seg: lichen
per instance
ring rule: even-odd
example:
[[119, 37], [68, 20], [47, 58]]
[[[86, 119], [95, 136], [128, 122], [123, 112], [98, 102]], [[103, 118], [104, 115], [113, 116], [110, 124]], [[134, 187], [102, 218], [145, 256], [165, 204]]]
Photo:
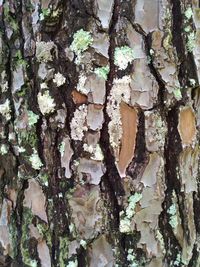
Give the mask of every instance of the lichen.
[[53, 82], [56, 83], [57, 86], [59, 87], [63, 85], [66, 81], [66, 78], [59, 72], [57, 73], [56, 73], [54, 77]]
[[22, 230], [21, 247], [22, 258], [23, 262], [26, 266], [33, 267], [37, 267], [38, 265], [36, 260], [31, 258], [31, 255], [29, 249], [29, 237], [30, 239], [29, 233], [29, 229], [28, 227], [31, 223], [33, 219], [33, 215], [30, 209], [24, 207], [23, 212]]
[[135, 194], [130, 196], [128, 200], [128, 206], [125, 211], [120, 212], [120, 232], [124, 233], [126, 232], [130, 232], [131, 230], [131, 221], [135, 213], [135, 211], [136, 203], [137, 203], [141, 200], [142, 196], [142, 194], [136, 192]]
[[82, 239], [81, 241], [80, 239], [80, 245], [85, 249], [87, 245], [87, 242], [86, 241]]
[[54, 112], [54, 111], [56, 104], [54, 103], [54, 99], [49, 95], [49, 91], [45, 91], [42, 95], [41, 92], [39, 92], [37, 97], [38, 99], [38, 103], [40, 110], [43, 115], [48, 114]]
[[95, 145], [96, 146], [84, 144], [83, 146], [84, 150], [90, 153], [91, 155], [92, 153], [91, 159], [99, 161], [102, 161], [104, 157], [100, 146], [99, 144]]
[[180, 88], [175, 88], [173, 91], [173, 93], [175, 97], [178, 101], [182, 98], [182, 96]]
[[65, 237], [59, 237], [59, 265], [60, 267], [64, 267], [66, 266], [66, 262], [68, 257], [68, 252], [69, 240]]
[[127, 262], [128, 260], [129, 264], [128, 267], [140, 267], [140, 266], [137, 260], [136, 261], [136, 256], [134, 252], [133, 253], [133, 249], [128, 249]]
[[193, 11], [191, 7], [187, 8], [187, 9], [184, 14], [186, 15], [184, 16], [188, 19], [191, 19], [193, 16]]
[[74, 33], [73, 37], [73, 41], [70, 47], [71, 50], [78, 56], [83, 52], [88, 49], [88, 47], [92, 44], [93, 40], [93, 39], [90, 32], [85, 31], [82, 29], [81, 29]]
[[78, 263], [77, 260], [73, 260], [75, 261], [69, 261], [67, 265], [65, 266], [68, 267], [78, 267]]
[[47, 42], [42, 41], [40, 42], [36, 42], [36, 57], [39, 63], [40, 62], [45, 62], [52, 61], [53, 59], [51, 52], [54, 49], [52, 48], [56, 48], [55, 43], [51, 41]]
[[61, 143], [59, 146], [59, 150], [62, 158], [64, 156], [65, 146], [65, 142], [64, 141], [62, 142]]
[[9, 150], [7, 145], [3, 144], [0, 146], [0, 154], [3, 155], [7, 154]]
[[109, 133], [111, 146], [115, 149], [119, 147], [120, 142], [122, 135], [122, 126], [120, 108], [120, 104], [123, 100], [125, 103], [129, 103], [130, 97], [130, 89], [129, 84], [131, 80], [129, 76], [124, 76], [123, 78], [119, 79], [114, 79], [113, 84], [113, 86], [108, 97], [108, 99], [107, 112], [111, 120], [108, 125], [108, 129]]
[[107, 77], [110, 69], [108, 65], [104, 67], [95, 68], [94, 73], [101, 78], [104, 78], [102, 79], [107, 80]]
[[11, 119], [11, 113], [10, 106], [10, 102], [7, 98], [6, 101], [2, 104], [0, 104], [0, 114], [2, 114], [5, 118], [7, 121]]
[[187, 49], [189, 52], [193, 52], [194, 47], [195, 49], [195, 44], [196, 36], [194, 32], [190, 32], [187, 36], [187, 41], [186, 45]]
[[40, 169], [43, 165], [36, 150], [34, 148], [34, 151], [32, 155], [30, 156], [29, 161], [31, 162], [32, 168], [34, 168], [36, 170], [40, 170]]
[[196, 83], [195, 79], [189, 79], [190, 84], [191, 86], [195, 86], [196, 84]]
[[169, 208], [168, 211], [167, 209], [169, 216], [170, 214], [170, 218], [169, 223], [172, 227], [173, 228], [175, 229], [177, 227], [178, 223], [178, 219], [176, 205], [174, 202]]
[[85, 122], [87, 114], [87, 106], [85, 105], [81, 105], [79, 108], [78, 107], [74, 113], [74, 116], [70, 124], [71, 130], [71, 136], [73, 140], [82, 140], [84, 136], [84, 131], [87, 131], [88, 127], [85, 124]]
[[28, 125], [31, 126], [32, 126], [37, 123], [38, 119], [39, 119], [39, 115], [38, 115], [31, 111], [26, 112], [28, 113]]
[[85, 85], [87, 77], [86, 77], [84, 73], [81, 72], [79, 76], [79, 78], [78, 82], [77, 87], [76, 86], [77, 91], [81, 92], [83, 94], [87, 95], [89, 92], [90, 91], [89, 88], [86, 88]]
[[135, 57], [133, 49], [127, 46], [121, 46], [123, 47], [119, 47], [115, 48], [114, 57], [114, 63], [120, 70], [124, 70], [129, 66], [127, 65], [133, 61]]

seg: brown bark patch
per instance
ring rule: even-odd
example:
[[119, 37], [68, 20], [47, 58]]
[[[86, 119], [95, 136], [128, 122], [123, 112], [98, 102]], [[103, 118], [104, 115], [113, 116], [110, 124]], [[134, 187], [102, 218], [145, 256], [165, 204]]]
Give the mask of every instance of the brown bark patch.
[[86, 96], [83, 94], [82, 94], [79, 92], [75, 90], [73, 90], [72, 93], [73, 102], [76, 104], [82, 104], [87, 102], [87, 96]]
[[196, 134], [196, 128], [195, 117], [193, 109], [190, 107], [185, 107], [180, 110], [179, 117], [178, 129], [182, 142], [183, 145], [190, 145], [194, 141]]
[[127, 104], [123, 103], [120, 106], [121, 117], [123, 134], [122, 135], [121, 143], [121, 147], [119, 155], [118, 168], [120, 175], [124, 177], [125, 176], [125, 172], [127, 167], [131, 161], [134, 155], [135, 148], [135, 144], [137, 129], [137, 111], [133, 108], [129, 107]]

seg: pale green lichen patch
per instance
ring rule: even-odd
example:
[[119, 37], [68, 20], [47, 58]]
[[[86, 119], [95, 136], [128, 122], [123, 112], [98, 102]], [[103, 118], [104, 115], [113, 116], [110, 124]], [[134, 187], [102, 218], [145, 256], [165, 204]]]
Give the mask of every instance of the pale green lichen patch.
[[134, 252], [133, 253], [133, 249], [128, 249], [127, 261], [129, 262], [129, 265], [127, 266], [132, 267], [140, 267], [139, 263], [136, 259], [136, 256]]
[[54, 48], [56, 48], [55, 43], [51, 41], [47, 42], [42, 41], [40, 42], [36, 42], [36, 57], [39, 62], [45, 62], [52, 61], [53, 59], [53, 57], [51, 53]]
[[176, 228], [178, 224], [178, 219], [176, 205], [174, 202], [169, 208], [167, 211], [170, 216], [169, 224], [173, 227], [171, 228]]
[[187, 41], [186, 45], [187, 49], [189, 52], [193, 52], [193, 50], [195, 47], [196, 36], [194, 32], [192, 32], [188, 34], [187, 37]]
[[92, 44], [93, 40], [93, 39], [90, 32], [84, 31], [83, 29], [79, 29], [73, 36], [73, 41], [70, 47], [71, 50], [78, 56], [83, 52], [88, 49], [91, 44]]
[[128, 64], [132, 62], [135, 58], [134, 52], [133, 49], [127, 46], [123, 46], [121, 47], [117, 47], [115, 48], [114, 57], [114, 64], [121, 70], [125, 70], [128, 66]]
[[2, 114], [5, 118], [6, 120], [10, 120], [11, 118], [10, 102], [7, 98], [6, 101], [2, 104], [0, 104], [0, 114]]
[[107, 80], [107, 77], [110, 69], [108, 65], [104, 67], [95, 68], [94, 73], [99, 77], [105, 79], [103, 80]]
[[175, 88], [173, 92], [173, 93], [175, 97], [178, 101], [181, 100], [182, 96], [180, 88]]
[[37, 123], [38, 119], [39, 119], [39, 115], [35, 114], [33, 111], [29, 111], [27, 112], [28, 116], [28, 125], [31, 126], [32, 126]]
[[43, 165], [41, 161], [37, 152], [36, 151], [35, 149], [33, 153], [30, 157], [29, 160], [31, 162], [32, 168], [34, 168], [36, 170], [40, 170], [40, 169]]
[[135, 194], [129, 197], [128, 202], [128, 206], [125, 211], [120, 212], [120, 217], [122, 217], [122, 219], [120, 219], [120, 232], [124, 233], [126, 232], [130, 232], [131, 230], [131, 221], [135, 213], [135, 208], [137, 203], [141, 200], [142, 196], [142, 194], [136, 192]]
[[76, 259], [73, 261], [69, 261], [67, 265], [65, 266], [68, 267], [78, 267], [78, 263]]
[[0, 154], [3, 155], [7, 154], [9, 150], [7, 145], [3, 144], [0, 146]]
[[66, 262], [68, 257], [68, 252], [69, 240], [65, 237], [60, 237], [59, 240], [59, 265], [60, 267], [64, 267], [66, 266]]
[[191, 19], [193, 16], [193, 11], [191, 7], [189, 7], [185, 12], [185, 16], [187, 19]]
[[82, 239], [81, 241], [80, 239], [80, 245], [85, 249], [86, 249], [87, 243], [86, 241]]
[[189, 79], [190, 84], [191, 86], [195, 86], [196, 85], [196, 81], [193, 79]]
[[40, 110], [43, 115], [51, 113], [54, 111], [56, 104], [54, 103], [54, 99], [49, 95], [49, 91], [45, 91], [43, 94], [40, 92], [39, 92], [37, 97], [38, 99], [38, 103]]
[[71, 136], [73, 140], [82, 140], [84, 136], [84, 131], [87, 131], [88, 127], [86, 125], [87, 107], [86, 105], [83, 105], [76, 109], [75, 113], [74, 111], [74, 116], [70, 124], [71, 130]]
[[65, 148], [65, 142], [64, 141], [60, 143], [62, 144], [59, 145], [59, 150], [62, 158], [64, 156]]

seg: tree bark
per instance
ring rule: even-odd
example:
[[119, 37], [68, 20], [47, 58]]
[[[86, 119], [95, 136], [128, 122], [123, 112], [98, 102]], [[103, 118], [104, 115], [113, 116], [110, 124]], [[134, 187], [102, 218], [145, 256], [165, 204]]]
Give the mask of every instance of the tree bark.
[[162, 267], [183, 266], [196, 267], [200, 266], [200, 222], [199, 153], [200, 100], [199, 93], [200, 63], [200, 3], [196, 0], [66, 0], [0, 0], [1, 39], [0, 46], [0, 190], [0, 266], [83, 267], [126, 267]]

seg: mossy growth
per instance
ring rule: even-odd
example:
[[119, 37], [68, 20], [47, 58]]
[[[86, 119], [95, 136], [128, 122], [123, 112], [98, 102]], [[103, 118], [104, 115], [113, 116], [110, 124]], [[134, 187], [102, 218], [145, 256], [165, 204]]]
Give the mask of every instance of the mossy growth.
[[14, 214], [15, 213], [11, 213], [10, 220], [10, 222], [8, 226], [9, 228], [9, 238], [11, 241], [11, 246], [12, 248], [11, 253], [11, 257], [14, 258], [17, 256], [18, 237], [18, 233], [16, 225], [16, 218]]
[[21, 66], [26, 67], [27, 65], [27, 63], [23, 58], [22, 54], [20, 50], [17, 50], [13, 58], [13, 67], [16, 67]]
[[36, 226], [38, 230], [38, 231], [42, 238], [46, 240], [48, 246], [51, 247], [52, 245], [51, 233], [50, 229], [46, 223], [37, 223], [37, 226]]
[[68, 251], [69, 241], [67, 237], [60, 237], [59, 240], [59, 266], [62, 267], [66, 267], [66, 263], [68, 258]]
[[37, 260], [32, 258], [32, 254], [31, 256], [29, 245], [30, 247], [29, 225], [32, 223], [33, 217], [32, 211], [28, 208], [24, 207], [23, 211], [22, 226], [22, 232], [20, 248], [21, 249], [22, 259], [25, 266], [34, 267], [38, 267]]
[[37, 136], [36, 132], [32, 129], [33, 130], [28, 130], [20, 132], [19, 131], [18, 138], [19, 136], [20, 145], [24, 146], [28, 146], [26, 145], [33, 147], [31, 148], [36, 147], [37, 143]]

